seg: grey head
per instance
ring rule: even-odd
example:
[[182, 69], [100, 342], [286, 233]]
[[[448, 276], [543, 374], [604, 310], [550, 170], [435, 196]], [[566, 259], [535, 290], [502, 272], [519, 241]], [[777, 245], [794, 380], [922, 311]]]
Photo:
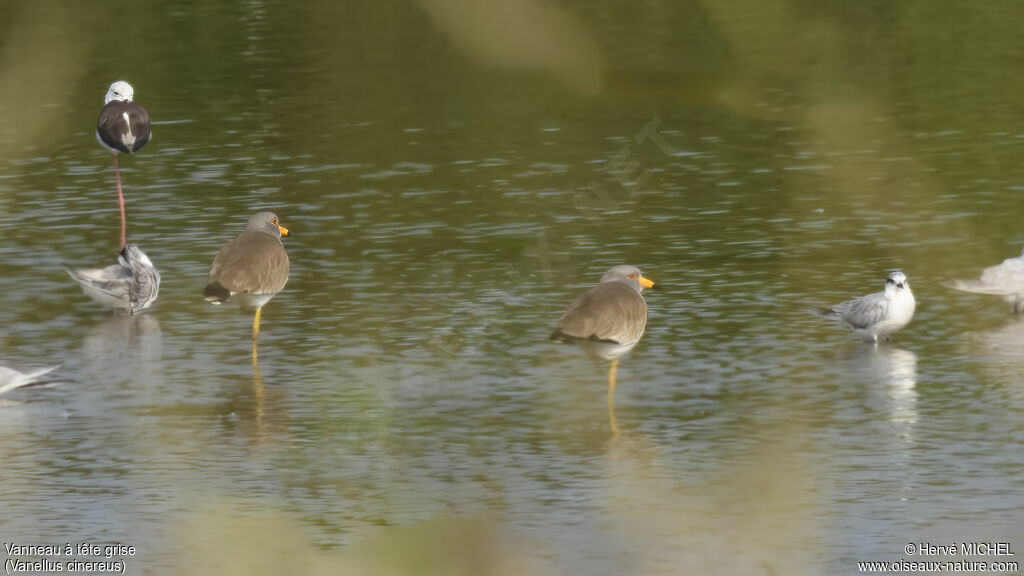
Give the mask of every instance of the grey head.
[[900, 270], [895, 270], [887, 276], [885, 287], [887, 291], [909, 289], [909, 283], [905, 274]]
[[119, 263], [123, 266], [130, 269], [136, 274], [143, 272], [148, 272], [149, 268], [155, 270], [154, 265], [145, 253], [136, 244], [126, 244], [119, 254]]
[[272, 236], [278, 239], [282, 236], [288, 236], [289, 232], [286, 228], [280, 225], [278, 216], [270, 211], [258, 213], [252, 216], [249, 220], [245, 228], [245, 232], [261, 232]]
[[128, 82], [119, 80], [111, 84], [105, 96], [104, 105], [108, 104], [112, 101], [119, 100], [117, 101], [132, 102], [134, 94], [134, 89]]
[[608, 270], [602, 277], [600, 283], [613, 282], [623, 282], [629, 285], [639, 293], [645, 288], [650, 288], [655, 284], [643, 276], [639, 268], [631, 265], [618, 265]]

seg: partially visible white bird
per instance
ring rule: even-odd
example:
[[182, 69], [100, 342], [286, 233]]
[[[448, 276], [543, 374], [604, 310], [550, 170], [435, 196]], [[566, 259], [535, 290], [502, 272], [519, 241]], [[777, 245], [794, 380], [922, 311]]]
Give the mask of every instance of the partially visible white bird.
[[135, 244], [126, 244], [121, 250], [118, 257], [119, 263], [103, 268], [73, 268], [65, 264], [65, 268], [71, 277], [79, 283], [84, 293], [103, 305], [118, 310], [125, 310], [133, 314], [148, 309], [156, 299], [159, 291], [160, 275], [147, 256]]
[[877, 343], [880, 338], [889, 341], [891, 335], [905, 326], [911, 321], [915, 310], [916, 303], [905, 274], [897, 269], [887, 277], [884, 291], [845, 301], [831, 308], [816, 308], [811, 310], [820, 316], [844, 322], [854, 329], [854, 335], [859, 338]]
[[1024, 250], [1022, 255], [1005, 259], [1002, 263], [984, 269], [979, 279], [975, 280], [956, 280], [947, 286], [960, 291], [1001, 296], [1007, 302], [1012, 305], [1015, 314], [1024, 309]]
[[60, 366], [51, 366], [24, 373], [18, 371], [4, 366], [0, 366], [0, 394], [34, 383], [42, 376], [57, 369]]

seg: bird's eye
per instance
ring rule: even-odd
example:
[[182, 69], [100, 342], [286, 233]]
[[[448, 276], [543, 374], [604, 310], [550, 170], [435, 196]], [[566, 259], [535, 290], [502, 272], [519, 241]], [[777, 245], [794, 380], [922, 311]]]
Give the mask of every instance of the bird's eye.
[[271, 224], [275, 226], [279, 225], [279, 221], [277, 218], [273, 218], [275, 219], [272, 219]]
[[628, 276], [629, 279], [634, 279], [636, 276], [636, 274], [634, 273], [630, 273]]

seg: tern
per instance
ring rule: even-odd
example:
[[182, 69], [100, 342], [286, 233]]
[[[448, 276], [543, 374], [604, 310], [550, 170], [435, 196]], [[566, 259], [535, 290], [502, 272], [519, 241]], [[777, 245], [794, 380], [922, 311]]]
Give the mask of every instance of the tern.
[[864, 340], [877, 343], [881, 338], [888, 342], [892, 334], [906, 326], [912, 319], [915, 309], [916, 303], [906, 276], [902, 271], [896, 270], [889, 274], [885, 282], [884, 291], [845, 301], [830, 308], [816, 308], [811, 311], [821, 316], [843, 322], [853, 328], [855, 336]]

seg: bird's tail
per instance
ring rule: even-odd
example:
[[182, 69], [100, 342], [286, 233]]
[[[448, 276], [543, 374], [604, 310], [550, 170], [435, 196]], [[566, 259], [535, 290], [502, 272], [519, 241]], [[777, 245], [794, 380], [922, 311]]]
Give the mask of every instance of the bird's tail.
[[992, 286], [976, 280], [972, 281], [955, 280], [942, 285], [960, 291], [974, 293], [1005, 296], [1012, 295], [1018, 293], [1013, 289], [1003, 288], [996, 286]]
[[102, 274], [104, 269], [96, 268], [79, 268], [67, 263], [63, 263], [63, 266], [70, 276], [77, 282], [81, 284], [90, 284], [103, 281]]
[[229, 290], [216, 281], [209, 284], [204, 288], [203, 293], [206, 300], [214, 304], [221, 304], [229, 300], [231, 294]]
[[818, 316], [825, 318], [832, 319], [836, 319], [841, 317], [835, 310], [831, 308], [819, 307], [808, 307], [807, 311]]
[[32, 380], [36, 380], [42, 376], [47, 374], [59, 368], [59, 365], [55, 365], [42, 368], [25, 373], [26, 378]]

